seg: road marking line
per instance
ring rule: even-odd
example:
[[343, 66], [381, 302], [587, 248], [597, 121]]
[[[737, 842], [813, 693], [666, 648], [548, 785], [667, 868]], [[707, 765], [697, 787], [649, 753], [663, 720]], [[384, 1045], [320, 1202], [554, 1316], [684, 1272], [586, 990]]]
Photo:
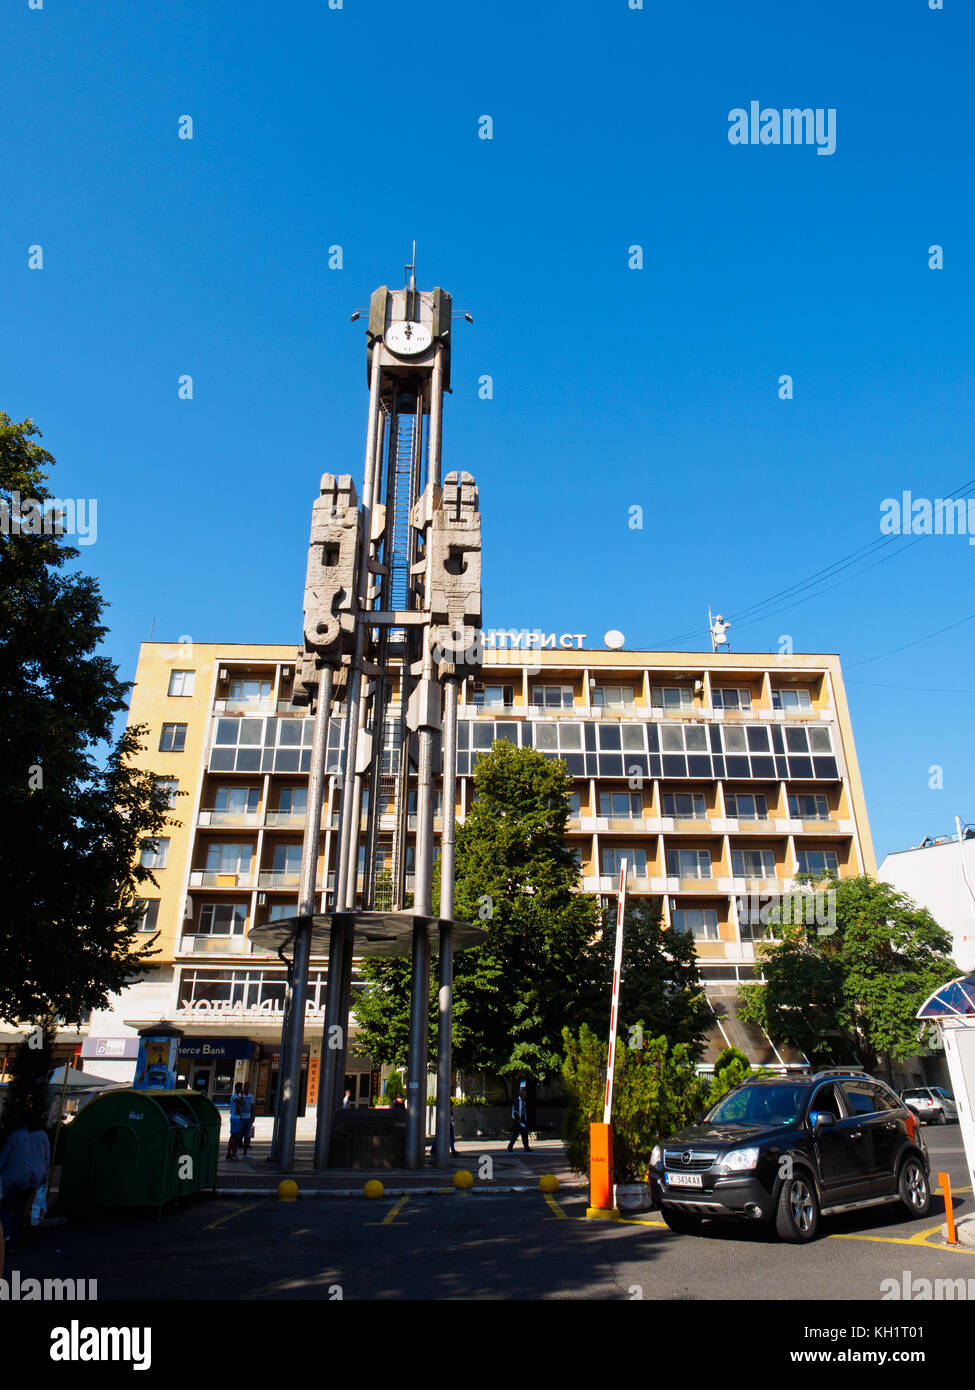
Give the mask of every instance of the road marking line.
[[409, 1196], [402, 1196], [394, 1205], [379, 1224], [385, 1225], [394, 1224], [395, 1218], [409, 1200]]
[[551, 1209], [556, 1214], [556, 1218], [561, 1219], [568, 1219], [565, 1212], [561, 1208], [554, 1196], [548, 1193], [543, 1193], [544, 1200]]
[[206, 1226], [204, 1229], [209, 1230], [213, 1230], [237, 1216], [256, 1208], [260, 1203], [256, 1202], [244, 1207], [243, 1207], [220, 1218], [216, 1221]]

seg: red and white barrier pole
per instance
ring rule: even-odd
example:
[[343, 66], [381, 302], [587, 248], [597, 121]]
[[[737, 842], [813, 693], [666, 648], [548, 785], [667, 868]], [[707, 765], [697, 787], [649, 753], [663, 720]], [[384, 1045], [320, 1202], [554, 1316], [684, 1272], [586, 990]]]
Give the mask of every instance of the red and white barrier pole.
[[625, 858], [621, 860], [609, 1038], [603, 1118], [602, 1123], [593, 1122], [590, 1126], [590, 1204], [586, 1216], [591, 1219], [618, 1219], [619, 1213], [613, 1204], [614, 1193], [611, 1120], [623, 941], [623, 921], [625, 902], [627, 863]]

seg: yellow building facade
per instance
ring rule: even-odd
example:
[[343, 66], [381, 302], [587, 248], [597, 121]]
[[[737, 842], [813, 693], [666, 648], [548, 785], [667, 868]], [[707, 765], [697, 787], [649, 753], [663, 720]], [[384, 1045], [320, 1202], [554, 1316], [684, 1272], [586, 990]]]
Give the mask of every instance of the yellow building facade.
[[[487, 632], [483, 671], [463, 684], [458, 718], [458, 821], [471, 805], [473, 763], [498, 737], [564, 761], [574, 781], [568, 839], [580, 865], [579, 889], [609, 898], [616, 890], [621, 859], [628, 860], [628, 894], [657, 897], [669, 928], [693, 935], [715, 1020], [705, 1064], [729, 1041], [771, 1066], [799, 1067], [803, 1062], [736, 1018], [733, 1002], [740, 984], [756, 977], [756, 944], [767, 930], [771, 910], [789, 900], [799, 874], [851, 876], [876, 871], [840, 663], [836, 655], [633, 652], [584, 647], [585, 635]], [[147, 887], [143, 928], [157, 951], [149, 974], [92, 1017], [83, 1049], [90, 1069], [125, 1079], [132, 1073], [135, 1029], [164, 1018], [184, 1029], [181, 1078], [221, 1102], [238, 1079], [250, 1080], [262, 1114], [273, 1106], [286, 979], [284, 962], [247, 939], [251, 926], [296, 911], [312, 719], [293, 699], [295, 646], [145, 643], [141, 648], [128, 723], [147, 726], [139, 762], [169, 783], [173, 821], [162, 841], [144, 852], [159, 888]], [[344, 723], [340, 700], [330, 727], [318, 884], [322, 912], [331, 907]], [[302, 1108], [312, 1112], [317, 1099], [326, 963], [313, 957], [305, 1033]], [[379, 1068], [350, 1056], [346, 1081], [355, 1104], [367, 1104], [379, 1087]], [[822, 894], [816, 906], [828, 931], [829, 903]], [[434, 828], [439, 837], [444, 817], [438, 791]], [[380, 868], [388, 851], [380, 819]]]

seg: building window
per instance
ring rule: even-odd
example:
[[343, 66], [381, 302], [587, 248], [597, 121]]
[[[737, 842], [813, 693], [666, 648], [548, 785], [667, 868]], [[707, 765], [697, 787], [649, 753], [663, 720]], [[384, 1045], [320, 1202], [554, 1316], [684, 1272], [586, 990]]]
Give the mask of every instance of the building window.
[[826, 796], [822, 794], [790, 794], [788, 796], [789, 815], [792, 819], [815, 820], [828, 820], [830, 816], [828, 802]]
[[226, 936], [240, 936], [244, 934], [247, 917], [247, 910], [245, 904], [204, 904], [201, 909], [197, 932], [201, 935]]
[[672, 910], [671, 918], [673, 929], [679, 932], [691, 934], [696, 940], [716, 941], [720, 939], [719, 935], [717, 910], [712, 908], [685, 908]]
[[712, 690], [712, 702], [715, 709], [751, 711], [752, 706], [752, 695], [750, 689], [736, 688], [718, 688]]
[[732, 875], [737, 878], [774, 878], [776, 874], [775, 855], [772, 849], [732, 849]]
[[169, 842], [168, 838], [161, 839], [144, 841], [140, 856], [140, 863], [142, 867], [152, 870], [165, 868], [168, 857]]
[[[279, 843], [274, 846], [272, 865], [272, 872], [289, 875], [296, 875], [300, 873], [302, 850], [302, 844], [283, 844]], [[360, 859], [364, 852], [364, 845], [360, 849]], [[360, 862], [360, 872], [362, 866]]]
[[615, 685], [596, 685], [592, 690], [592, 704], [594, 708], [617, 709], [624, 709], [631, 708], [633, 704], [634, 692], [633, 686]]
[[236, 678], [229, 681], [229, 699], [236, 703], [265, 703], [270, 700], [273, 684], [270, 679], [256, 679]]
[[158, 751], [184, 751], [187, 725], [182, 723], [163, 723]]
[[564, 709], [572, 709], [574, 703], [572, 686], [536, 685], [531, 688], [531, 702], [534, 706], [553, 710]]
[[156, 786], [166, 795], [168, 808], [172, 809], [176, 803], [179, 786], [179, 780], [174, 778], [156, 778]]
[[513, 706], [513, 685], [489, 685], [475, 682], [473, 689], [473, 705], [477, 708], [504, 708]]
[[636, 792], [599, 791], [598, 796], [598, 816], [627, 819], [642, 816], [643, 811], [641, 794]]
[[297, 900], [290, 900], [286, 901], [275, 901], [270, 905], [268, 913], [268, 920], [272, 921], [296, 916], [298, 911], [298, 905]]
[[285, 787], [280, 790], [279, 797], [279, 811], [292, 814], [305, 813], [307, 809], [307, 786]]
[[669, 848], [666, 855], [668, 876], [686, 879], [708, 879], [712, 877], [710, 851], [706, 849], [691, 849]]
[[647, 875], [646, 850], [630, 847], [605, 847], [600, 850], [602, 875], [619, 876], [622, 858], [627, 860], [627, 873], [644, 879]]
[[652, 705], [656, 708], [667, 710], [691, 710], [693, 706], [693, 691], [691, 687], [652, 687]]
[[141, 908], [141, 914], [137, 921], [136, 929], [140, 932], [156, 932], [160, 903], [160, 899], [142, 900], [138, 901]]
[[707, 819], [707, 813], [706, 800], [703, 794], [695, 793], [664, 793], [662, 798], [663, 804], [663, 814], [668, 817], [691, 819]]
[[767, 801], [764, 794], [725, 793], [726, 814], [729, 818], [741, 820], [751, 820], [766, 819], [768, 815]]
[[224, 874], [244, 874], [250, 872], [254, 848], [251, 843], [231, 842], [212, 842], [207, 846], [206, 871]]
[[789, 710], [810, 710], [812, 706], [811, 693], [806, 689], [772, 689], [772, 704], [774, 709]]
[[[543, 752], [577, 752], [582, 750], [582, 725], [576, 722], [561, 721], [556, 723], [536, 724], [534, 728], [535, 748]], [[475, 735], [477, 730], [475, 725]]]
[[829, 850], [797, 850], [798, 872], [802, 874], [808, 874], [816, 879], [820, 879], [830, 874], [838, 875], [839, 867], [838, 857], [835, 851]]
[[568, 813], [569, 819], [579, 819], [581, 815], [581, 811], [580, 796], [578, 792], [570, 792], [568, 796]]
[[221, 786], [216, 789], [214, 809], [220, 811], [242, 814], [255, 812], [259, 809], [260, 791], [258, 787]]
[[[310, 718], [245, 718], [217, 718], [209, 769], [216, 772], [261, 772], [295, 773], [309, 771], [314, 720]], [[339, 750], [339, 732], [330, 719], [327, 772], [337, 771], [341, 761]]]
[[786, 745], [787, 752], [802, 754], [809, 752], [814, 753], [828, 754], [832, 752], [830, 732], [826, 726], [812, 726], [785, 729]]
[[707, 728], [702, 724], [675, 724], [660, 726], [661, 748], [663, 752], [693, 752], [708, 753], [709, 749]]
[[193, 695], [195, 678], [195, 670], [173, 670], [170, 674], [168, 693], [169, 696], [189, 697]]

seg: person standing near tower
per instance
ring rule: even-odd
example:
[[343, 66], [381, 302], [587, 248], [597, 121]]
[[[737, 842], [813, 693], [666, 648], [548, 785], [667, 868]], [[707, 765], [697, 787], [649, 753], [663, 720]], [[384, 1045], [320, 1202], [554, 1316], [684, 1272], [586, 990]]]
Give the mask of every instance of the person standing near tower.
[[522, 1080], [517, 1094], [513, 1102], [511, 1115], [512, 1119], [512, 1133], [507, 1152], [511, 1152], [516, 1141], [520, 1136], [525, 1152], [531, 1152], [528, 1141], [527, 1083]]

